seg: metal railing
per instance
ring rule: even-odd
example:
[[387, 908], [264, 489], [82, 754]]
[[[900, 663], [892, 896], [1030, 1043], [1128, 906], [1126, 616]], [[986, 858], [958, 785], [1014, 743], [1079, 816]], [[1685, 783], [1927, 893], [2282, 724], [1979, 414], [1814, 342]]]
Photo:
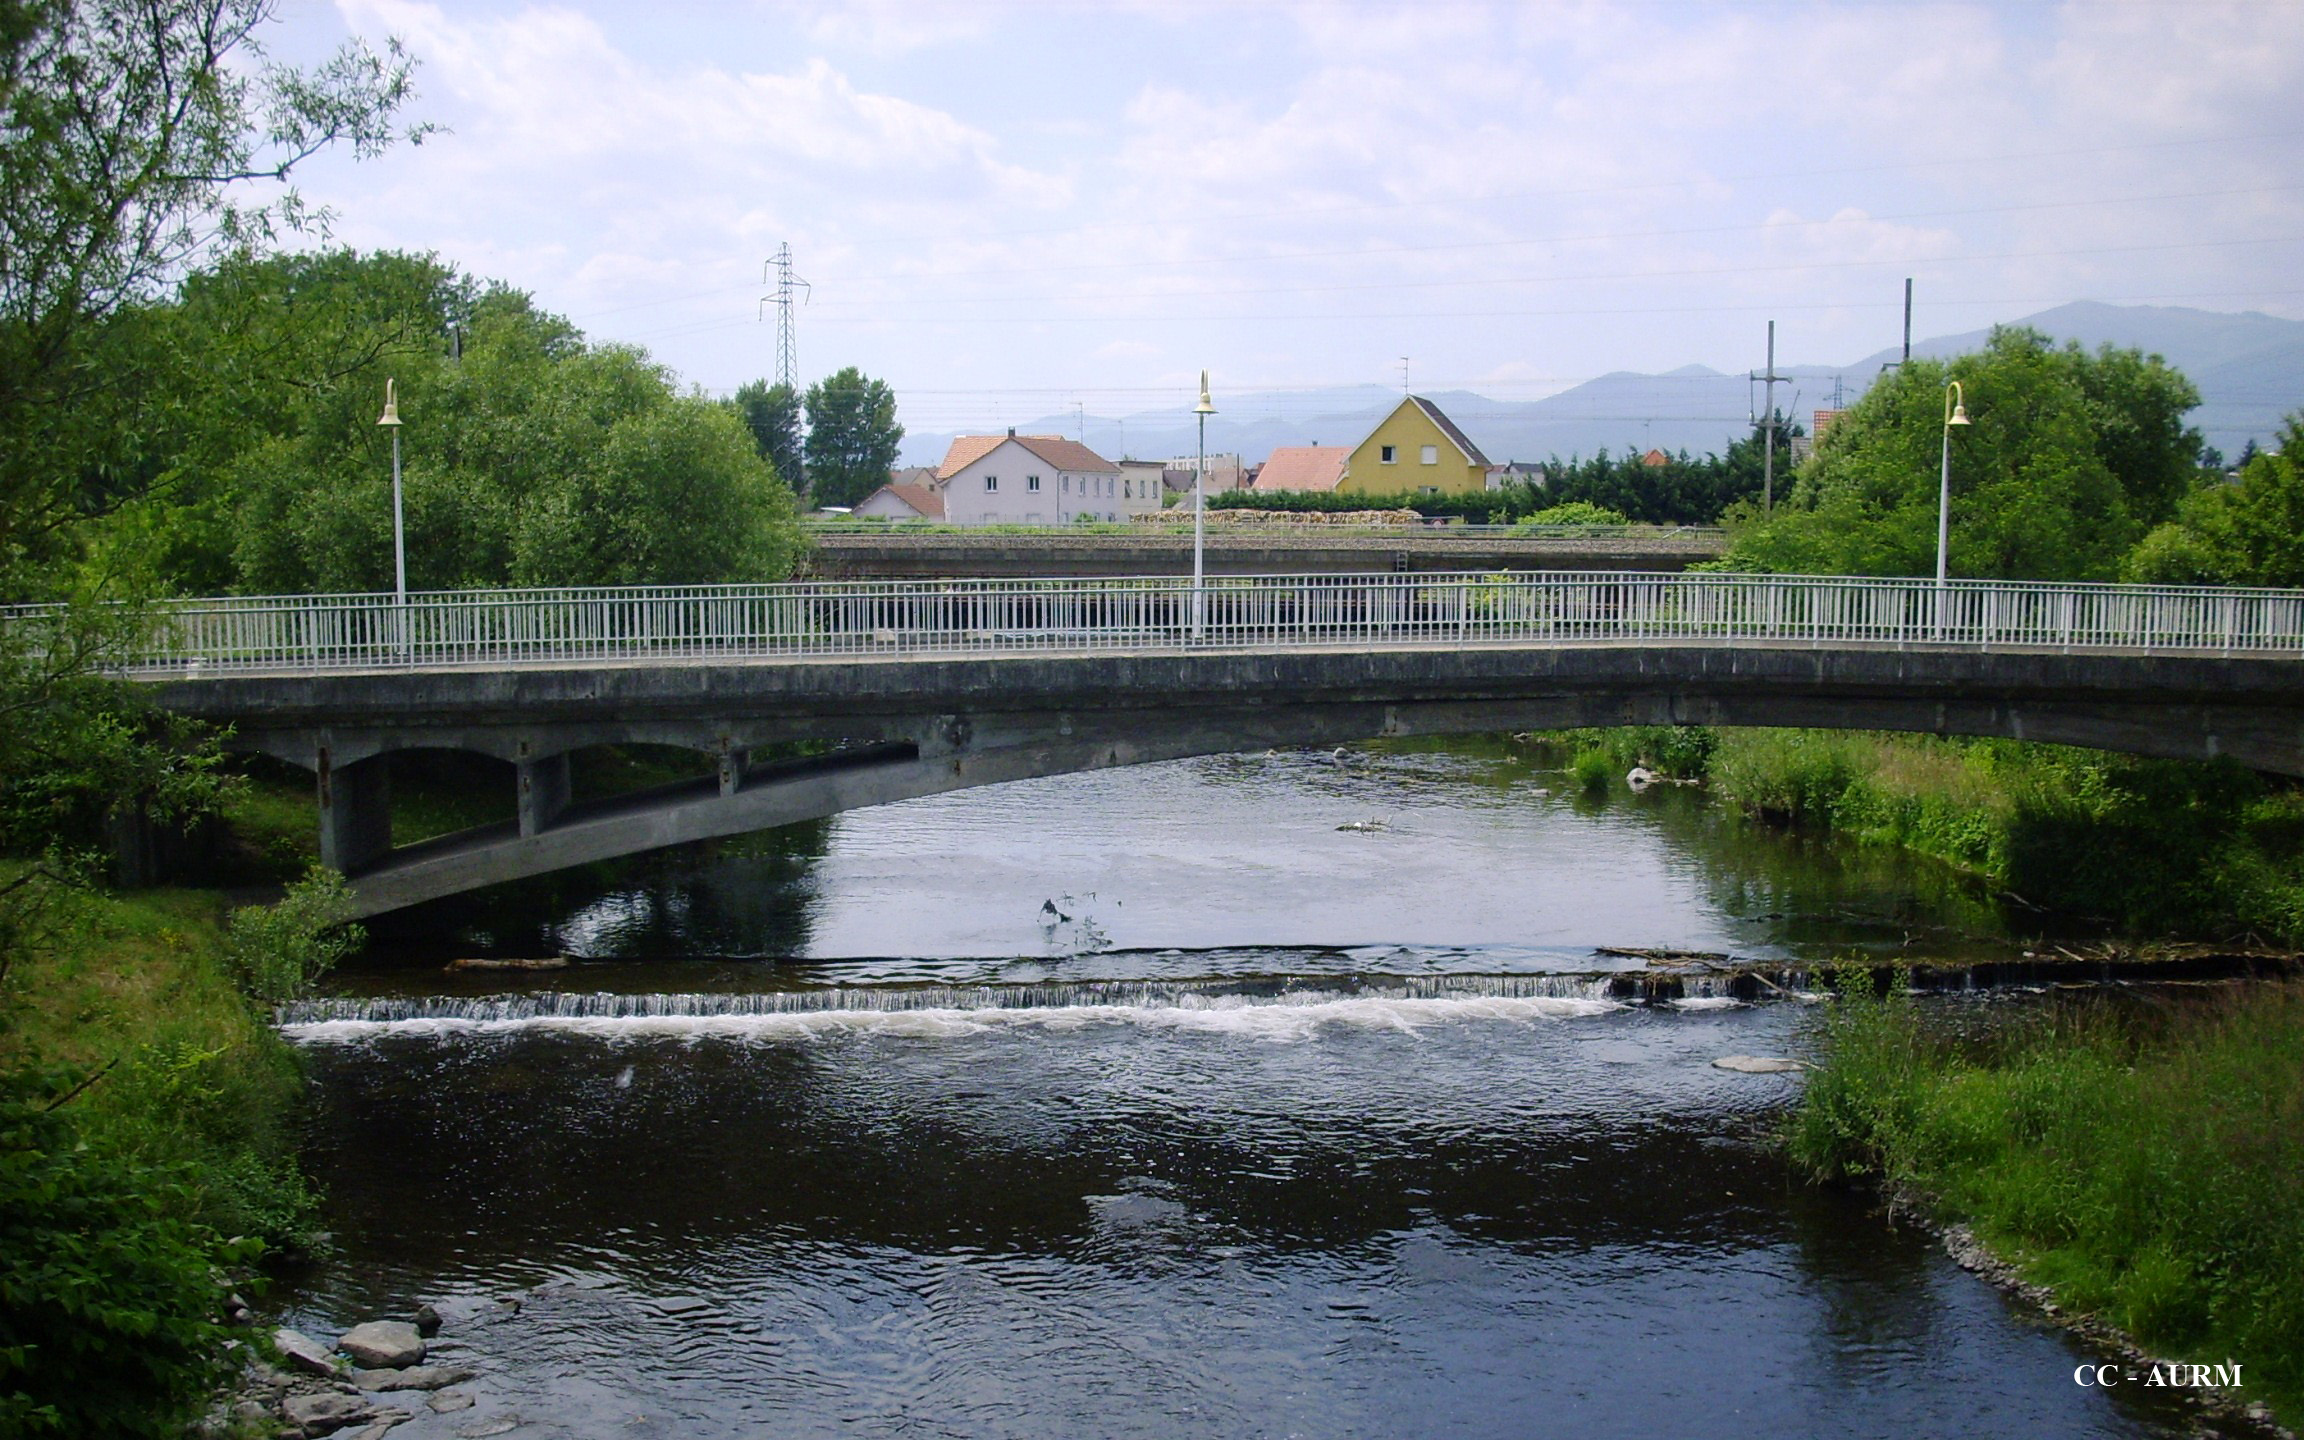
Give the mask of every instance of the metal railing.
[[[735, 586], [440, 592], [411, 595], [402, 607], [389, 594], [171, 600], [158, 606], [152, 640], [127, 670], [142, 675], [257, 671], [934, 654], [1671, 641], [1731, 645], [2012, 647], [2304, 656], [2304, 591], [2025, 583], [1729, 575], [1580, 573], [1297, 576], [1210, 579], [1204, 590], [1204, 625], [1195, 633], [1192, 583], [1185, 579], [874, 581]], [[19, 606], [7, 618], [24, 624], [39, 612]]]

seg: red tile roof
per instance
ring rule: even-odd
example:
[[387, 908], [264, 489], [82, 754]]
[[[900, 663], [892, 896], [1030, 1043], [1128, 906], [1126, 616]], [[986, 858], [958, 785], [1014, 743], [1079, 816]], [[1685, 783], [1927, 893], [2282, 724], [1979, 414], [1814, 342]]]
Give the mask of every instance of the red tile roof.
[[937, 474], [939, 480], [947, 479], [1012, 440], [1058, 471], [1074, 473], [1088, 472], [1118, 474], [1120, 468], [1078, 442], [1058, 436], [1010, 434], [997, 435], [967, 435], [955, 437]]
[[888, 494], [910, 507], [922, 517], [940, 520], [946, 516], [944, 492], [940, 487], [918, 484], [892, 482], [881, 487], [865, 500], [864, 504], [883, 493]]
[[1352, 447], [1336, 446], [1285, 446], [1274, 449], [1259, 471], [1253, 488], [1261, 490], [1334, 491], [1341, 480]]

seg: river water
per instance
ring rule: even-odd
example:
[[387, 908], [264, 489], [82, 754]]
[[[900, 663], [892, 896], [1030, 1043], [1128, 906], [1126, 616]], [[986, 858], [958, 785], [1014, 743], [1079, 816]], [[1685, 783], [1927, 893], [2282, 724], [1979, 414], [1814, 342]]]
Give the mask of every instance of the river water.
[[[1715, 1068], [1726, 1054], [1798, 1055], [1807, 1004], [1740, 1004], [1697, 985], [1671, 1005], [1613, 1001], [1605, 973], [1642, 964], [1597, 948], [1679, 948], [1810, 963], [1849, 953], [2004, 959], [2013, 947], [1995, 902], [1933, 866], [1803, 844], [1723, 816], [1690, 791], [1574, 796], [1538, 755], [1501, 742], [1185, 761], [939, 797], [417, 911], [392, 921], [334, 996], [287, 1017], [315, 1080], [310, 1157], [326, 1193], [338, 1251], [292, 1298], [292, 1318], [317, 1334], [431, 1299], [448, 1319], [437, 1355], [479, 1368], [474, 1408], [411, 1420], [395, 1440], [497, 1432], [539, 1436], [2133, 1436], [2189, 1434], [2185, 1416], [2072, 1382], [2085, 1353], [1854, 1196], [1802, 1186], [1767, 1143], [1799, 1080]], [[443, 975], [443, 957], [544, 953], [581, 963], [528, 977]]]

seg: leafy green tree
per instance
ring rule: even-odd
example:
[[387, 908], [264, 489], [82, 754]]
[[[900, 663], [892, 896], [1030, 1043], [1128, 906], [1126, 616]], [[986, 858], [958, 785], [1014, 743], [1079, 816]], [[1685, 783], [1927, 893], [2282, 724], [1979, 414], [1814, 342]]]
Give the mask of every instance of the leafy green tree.
[[2175, 521], [2154, 528], [2123, 561], [2123, 578], [2142, 583], [2304, 586], [2304, 410], [2288, 417], [2279, 433], [2280, 450], [2253, 455], [2235, 484], [2213, 479], [2186, 498]]
[[803, 405], [799, 394], [788, 384], [756, 380], [737, 389], [733, 402], [753, 436], [761, 455], [796, 494], [806, 492], [801, 426]]
[[171, 429], [165, 409], [176, 356], [165, 328], [149, 324], [148, 307], [198, 256], [217, 247], [249, 249], [281, 232], [326, 224], [290, 189], [261, 206], [241, 199], [252, 180], [284, 181], [302, 160], [339, 143], [366, 157], [402, 138], [421, 140], [425, 128], [396, 129], [394, 115], [410, 94], [410, 67], [394, 46], [382, 57], [355, 43], [316, 70], [300, 71], [267, 60], [252, 35], [273, 9], [271, 0], [21, 0], [0, 10], [0, 564], [19, 597], [36, 583], [26, 569], [68, 555], [80, 522], [148, 491], [165, 477], [166, 457], [153, 442]]
[[853, 506], [888, 481], [904, 431], [896, 421], [894, 391], [884, 382], [870, 379], [851, 366], [809, 388], [805, 401], [808, 424], [805, 464], [813, 502], [821, 506]]
[[793, 502], [732, 410], [678, 390], [670, 374], [631, 347], [591, 346], [566, 320], [537, 310], [524, 294], [476, 282], [429, 257], [328, 251], [229, 263], [190, 278], [179, 301], [154, 313], [184, 332], [185, 353], [201, 360], [201, 396], [187, 395], [173, 444], [185, 477], [105, 523], [97, 553], [148, 566], [179, 591], [335, 592], [386, 589], [393, 583], [389, 435], [375, 425], [387, 377], [399, 382], [409, 580], [416, 589], [575, 584], [692, 583], [783, 578], [799, 552]]
[[2199, 399], [2190, 383], [2157, 359], [2107, 347], [2091, 355], [2073, 344], [2057, 349], [2035, 331], [2001, 328], [1982, 351], [1949, 363], [1915, 359], [1873, 387], [1829, 432], [1773, 514], [1763, 516], [1748, 500], [1730, 512], [1733, 536], [1728, 566], [1790, 573], [1920, 575], [1933, 573], [1945, 386], [1958, 379], [1972, 423], [1952, 436], [1950, 570], [1955, 576], [2109, 580], [2152, 516], [2167, 512], [2188, 483], [2200, 440], [2180, 419]]

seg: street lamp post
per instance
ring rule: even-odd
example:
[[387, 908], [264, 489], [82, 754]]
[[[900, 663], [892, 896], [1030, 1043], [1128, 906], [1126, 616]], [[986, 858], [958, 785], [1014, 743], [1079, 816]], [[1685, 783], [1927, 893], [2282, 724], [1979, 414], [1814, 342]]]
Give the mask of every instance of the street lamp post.
[[403, 423], [397, 413], [395, 380], [388, 379], [384, 411], [377, 424], [390, 430], [392, 439], [393, 527], [395, 565], [395, 613], [399, 647], [405, 651], [407, 644], [406, 609], [407, 597], [403, 515], [400, 428]]
[[1198, 426], [1198, 440], [1194, 484], [1194, 524], [1192, 634], [1195, 640], [1203, 638], [1205, 617], [1204, 594], [1204, 512], [1205, 428], [1207, 416], [1214, 413], [1207, 372], [1203, 369], [1198, 402], [1195, 408]]
[[1937, 638], [1941, 638], [1943, 615], [1948, 585], [1949, 460], [1950, 430], [1956, 426], [1965, 427], [1971, 423], [1965, 414], [1964, 395], [1960, 382], [1953, 380], [1946, 386], [1945, 411], [1941, 450], [1939, 513], [1936, 560], [1935, 630]]

